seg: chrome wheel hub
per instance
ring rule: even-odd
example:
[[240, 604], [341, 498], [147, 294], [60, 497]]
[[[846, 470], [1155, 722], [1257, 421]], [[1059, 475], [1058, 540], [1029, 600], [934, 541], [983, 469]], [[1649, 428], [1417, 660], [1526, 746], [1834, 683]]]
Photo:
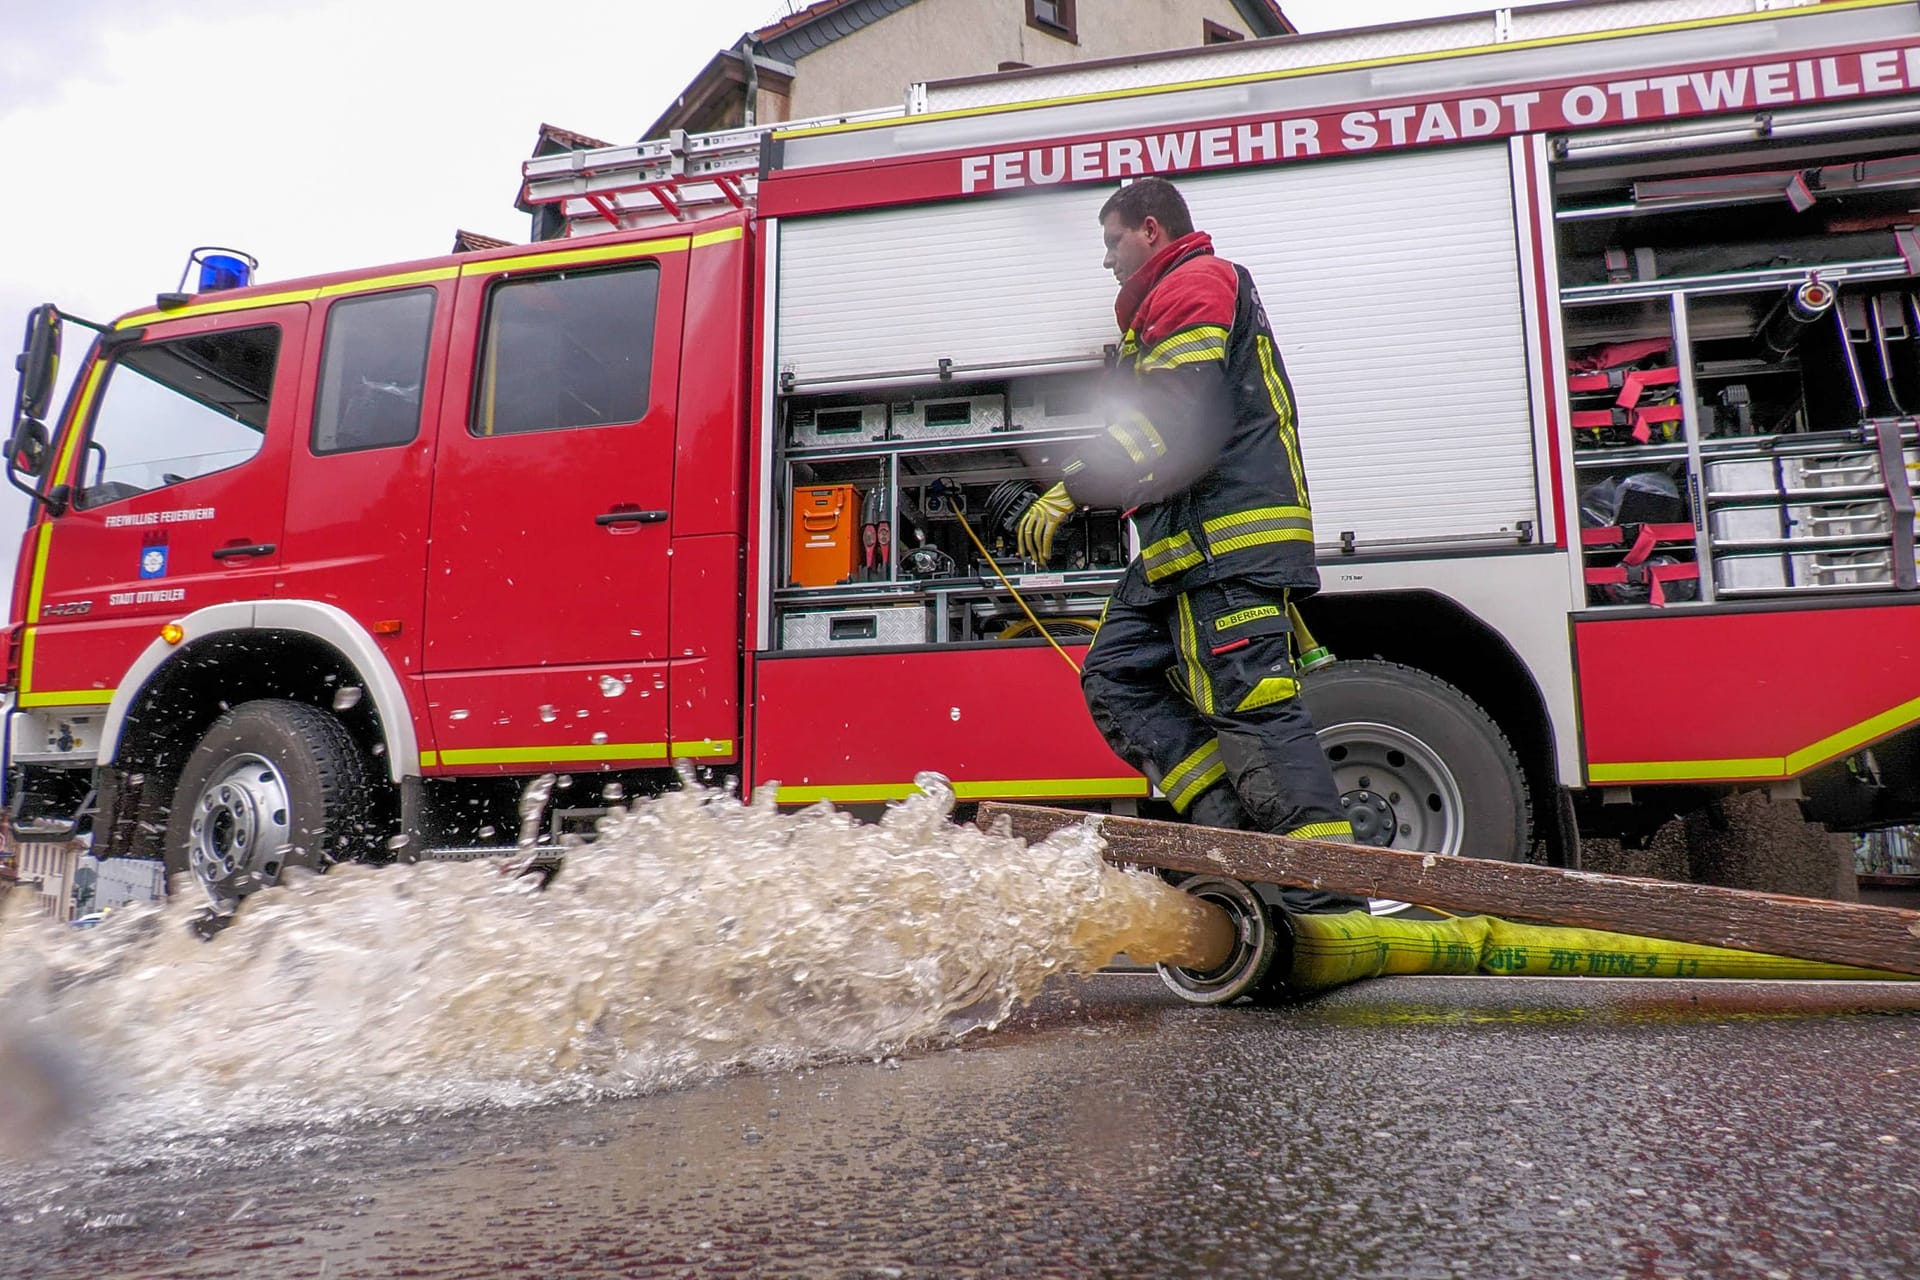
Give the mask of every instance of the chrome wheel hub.
[[188, 843], [189, 866], [216, 906], [230, 906], [253, 881], [263, 884], [275, 881], [290, 841], [290, 800], [285, 778], [274, 763], [258, 755], [247, 754], [234, 757], [219, 767], [193, 802]]
[[1358, 844], [1450, 854], [1460, 854], [1464, 827], [1464, 800], [1452, 770], [1434, 749], [1417, 737], [1385, 724], [1356, 722], [1332, 726], [1317, 735], [1328, 758]]

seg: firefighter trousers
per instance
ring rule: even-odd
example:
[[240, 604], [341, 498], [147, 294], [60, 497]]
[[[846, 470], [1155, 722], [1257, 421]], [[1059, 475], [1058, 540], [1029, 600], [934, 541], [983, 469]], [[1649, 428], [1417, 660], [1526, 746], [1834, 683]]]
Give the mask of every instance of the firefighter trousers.
[[1083, 664], [1082, 689], [1095, 722], [1116, 754], [1146, 775], [1177, 811], [1207, 825], [1238, 827], [1310, 839], [1351, 840], [1336, 784], [1299, 691], [1291, 650], [1291, 625], [1285, 591], [1229, 580], [1200, 586], [1146, 606], [1111, 602]]

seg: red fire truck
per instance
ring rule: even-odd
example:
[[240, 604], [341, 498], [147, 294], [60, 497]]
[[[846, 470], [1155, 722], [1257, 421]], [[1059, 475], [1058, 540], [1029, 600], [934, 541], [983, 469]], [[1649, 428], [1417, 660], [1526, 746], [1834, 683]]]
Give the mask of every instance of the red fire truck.
[[882, 803], [938, 770], [964, 801], [993, 797], [1132, 806], [1152, 797], [1097, 737], [1069, 666], [1132, 548], [1123, 512], [1080, 512], [1045, 565], [1018, 558], [1008, 516], [1098, 418], [1087, 390], [1115, 343], [1094, 213], [1115, 183], [1150, 172], [1175, 176], [1221, 251], [1254, 272], [1297, 385], [1325, 585], [1304, 616], [1339, 662], [1308, 677], [1307, 695], [1362, 839], [1495, 857], [1575, 858], [1579, 834], [1643, 828], [1728, 789], [1768, 785], [1840, 829], [1920, 818], [1920, 617], [1911, 477], [1920, 460], [1920, 15], [1911, 4], [1606, 1], [918, 86], [903, 113], [546, 156], [525, 166], [533, 244], [274, 284], [205, 285], [99, 326], [62, 411], [48, 413], [62, 316], [49, 306], [31, 318], [9, 455], [12, 482], [32, 493], [7, 642], [9, 807], [22, 826], [90, 828], [99, 853], [167, 859], [225, 901], [292, 863], [512, 847], [526, 779], [567, 773], [550, 832], [673, 778], [676, 761], [793, 803]]

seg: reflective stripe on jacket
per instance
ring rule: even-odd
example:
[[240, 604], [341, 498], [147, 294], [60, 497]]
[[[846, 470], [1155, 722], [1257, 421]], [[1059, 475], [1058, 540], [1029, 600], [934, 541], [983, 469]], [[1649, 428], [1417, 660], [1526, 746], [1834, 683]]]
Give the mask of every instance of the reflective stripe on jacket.
[[1124, 409], [1067, 464], [1063, 479], [1076, 502], [1131, 507], [1142, 548], [1120, 587], [1122, 598], [1155, 598], [1219, 579], [1240, 578], [1308, 593], [1317, 588], [1310, 500], [1298, 438], [1293, 391], [1249, 272], [1214, 255], [1208, 235], [1196, 232], [1171, 244], [1127, 281], [1115, 308], [1124, 333], [1115, 392]]

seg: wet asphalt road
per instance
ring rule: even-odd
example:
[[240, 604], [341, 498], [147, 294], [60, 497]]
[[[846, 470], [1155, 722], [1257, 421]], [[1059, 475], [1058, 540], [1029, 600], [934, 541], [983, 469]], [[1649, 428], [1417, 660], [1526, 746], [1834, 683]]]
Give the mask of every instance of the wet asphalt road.
[[1920, 984], [1721, 984], [1650, 981], [1401, 978], [1358, 984], [1303, 1008], [1207, 1010], [1178, 1005], [1150, 975], [1104, 975], [1058, 992], [1009, 1026], [957, 1049], [731, 1080], [652, 1098], [289, 1133], [73, 1162], [63, 1169], [0, 1169], [0, 1277], [1018, 1276], [1555, 1277], [1902, 1277], [1920, 1274]]

